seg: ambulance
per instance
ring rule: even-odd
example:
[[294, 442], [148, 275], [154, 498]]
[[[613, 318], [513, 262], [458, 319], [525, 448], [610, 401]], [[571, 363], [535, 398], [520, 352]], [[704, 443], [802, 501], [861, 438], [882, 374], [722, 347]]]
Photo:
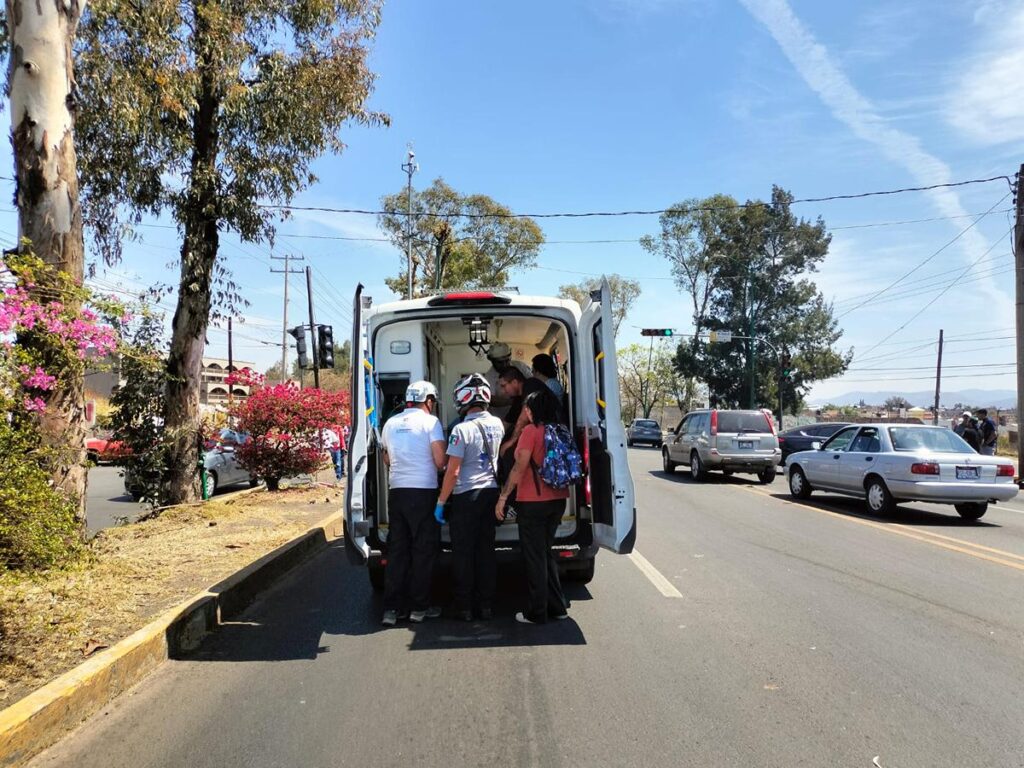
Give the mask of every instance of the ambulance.
[[[554, 545], [562, 572], [569, 579], [588, 583], [594, 575], [595, 557], [600, 548], [623, 555], [632, 552], [636, 535], [634, 488], [627, 461], [626, 435], [621, 416], [609, 286], [605, 279], [584, 307], [571, 300], [495, 291], [458, 291], [376, 305], [359, 284], [353, 301], [351, 405], [352, 420], [347, 459], [348, 482], [345, 499], [344, 542], [350, 561], [366, 565], [373, 588], [382, 589], [388, 554], [388, 470], [382, 458], [381, 431], [387, 418], [403, 409], [406, 386], [417, 380], [429, 380], [439, 389], [438, 417], [445, 426], [459, 419], [450, 395], [457, 381], [473, 372], [486, 374], [492, 365], [485, 354], [491, 345], [502, 343], [510, 348], [513, 360], [529, 366], [534, 354], [547, 353], [555, 360], [565, 393], [566, 415], [584, 462], [584, 481], [573, 487]], [[517, 526], [512, 521], [498, 526], [495, 544], [499, 561], [519, 558]], [[442, 561], [451, 552], [446, 525], [442, 531]]]

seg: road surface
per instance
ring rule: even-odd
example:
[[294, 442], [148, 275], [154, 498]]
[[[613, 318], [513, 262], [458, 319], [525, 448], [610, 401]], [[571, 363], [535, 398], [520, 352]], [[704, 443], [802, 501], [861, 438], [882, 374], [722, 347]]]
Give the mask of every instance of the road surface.
[[293, 572], [240, 620], [222, 628], [191, 660], [170, 662], [33, 766], [204, 768], [292, 766], [786, 766], [1023, 766], [1024, 745], [1024, 502], [993, 509], [978, 524], [966, 524], [944, 507], [906, 506], [892, 519], [867, 518], [858, 502], [824, 497], [799, 504], [789, 501], [782, 477], [768, 487], [739, 476], [695, 484], [681, 474], [662, 474], [657, 450], [630, 450], [639, 519], [636, 557], [601, 554], [593, 583], [571, 588], [571, 620], [538, 627], [516, 625], [511, 614], [520, 606], [518, 573], [504, 574], [498, 618], [488, 624], [467, 625], [444, 620], [382, 631], [378, 623], [381, 607], [362, 570], [348, 565], [338, 545]]

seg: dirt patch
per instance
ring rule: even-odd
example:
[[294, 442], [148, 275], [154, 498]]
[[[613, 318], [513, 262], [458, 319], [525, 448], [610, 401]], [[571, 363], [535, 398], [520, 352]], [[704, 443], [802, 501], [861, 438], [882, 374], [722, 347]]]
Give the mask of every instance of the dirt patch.
[[232, 499], [167, 510], [158, 518], [102, 531], [91, 543], [88, 559], [71, 570], [45, 572], [29, 577], [0, 574], [0, 708], [4, 708], [82, 662], [88, 656], [123, 639], [172, 606], [219, 581], [296, 536], [342, 507], [343, 488], [323, 485], [272, 492], [260, 491]]

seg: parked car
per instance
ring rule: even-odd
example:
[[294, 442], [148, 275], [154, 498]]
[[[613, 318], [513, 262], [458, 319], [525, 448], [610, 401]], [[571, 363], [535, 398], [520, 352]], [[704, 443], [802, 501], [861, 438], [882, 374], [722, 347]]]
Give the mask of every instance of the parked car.
[[775, 427], [770, 412], [763, 410], [729, 410], [705, 409], [688, 413], [662, 448], [663, 467], [666, 473], [672, 473], [679, 464], [688, 466], [693, 480], [700, 481], [706, 478], [708, 471], [717, 470], [729, 475], [736, 472], [756, 474], [763, 485], [773, 482], [781, 456]]
[[[205, 487], [205, 496], [209, 498], [220, 488], [246, 482], [253, 488], [258, 484], [259, 480], [238, 464], [235, 453], [236, 447], [248, 440], [248, 435], [228, 429], [222, 429], [211, 446], [204, 449]], [[124, 471], [124, 490], [137, 501], [142, 497], [143, 485], [130, 467]], [[210, 445], [212, 441], [207, 441], [204, 446]]]
[[650, 419], [634, 419], [627, 430], [627, 446], [632, 446], [638, 443], [648, 443], [655, 447], [661, 447], [663, 442], [662, 431], [660, 425], [657, 421]]
[[978, 455], [968, 443], [949, 429], [922, 425], [848, 425], [817, 449], [792, 454], [785, 468], [792, 497], [807, 499], [814, 490], [832, 491], [864, 498], [871, 514], [889, 514], [901, 503], [911, 501], [952, 504], [961, 517], [976, 521], [986, 513], [990, 502], [1011, 500], [1018, 493], [1013, 463], [1002, 457]]
[[822, 443], [836, 433], [840, 429], [849, 425], [845, 422], [828, 422], [811, 424], [792, 428], [781, 433], [778, 437], [782, 460], [781, 464], [785, 464], [788, 456], [793, 453], [811, 449], [814, 442]]
[[87, 459], [96, 465], [114, 463], [130, 455], [130, 450], [122, 441], [113, 439], [108, 435], [88, 438], [86, 442]]

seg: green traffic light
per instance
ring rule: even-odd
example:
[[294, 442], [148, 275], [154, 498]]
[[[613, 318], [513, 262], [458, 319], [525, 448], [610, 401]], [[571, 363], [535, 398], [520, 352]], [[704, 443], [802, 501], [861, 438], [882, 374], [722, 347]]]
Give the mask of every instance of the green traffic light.
[[673, 330], [671, 329], [664, 329], [663, 331], [663, 335], [667, 337], [671, 337], [673, 334]]

